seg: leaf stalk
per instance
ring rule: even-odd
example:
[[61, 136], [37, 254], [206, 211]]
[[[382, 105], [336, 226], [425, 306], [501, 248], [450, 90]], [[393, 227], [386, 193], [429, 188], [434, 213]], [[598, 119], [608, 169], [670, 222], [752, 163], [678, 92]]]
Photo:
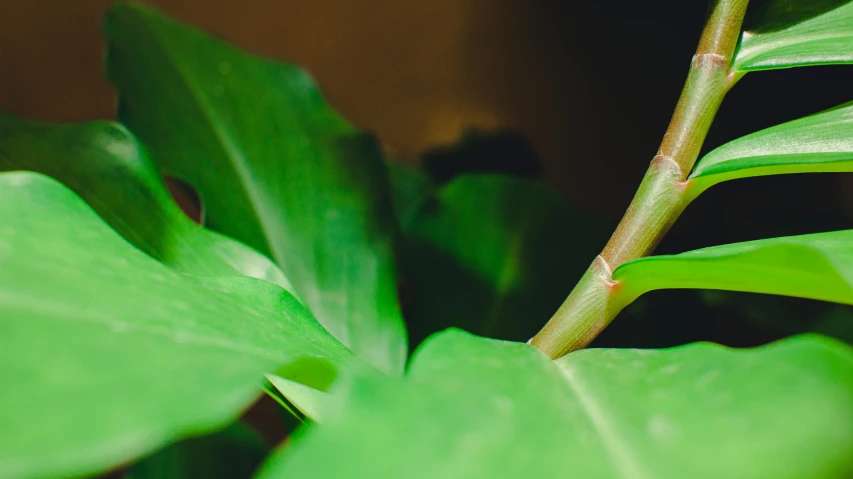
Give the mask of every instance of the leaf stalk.
[[741, 76], [731, 71], [731, 65], [749, 0], [713, 0], [710, 14], [691, 64], [685, 85], [660, 147], [641, 183], [633, 200], [608, 243], [555, 314], [530, 343], [552, 358], [557, 358], [588, 345], [628, 303], [619, 293], [620, 285], [612, 280], [612, 271], [625, 262], [644, 257], [651, 253], [687, 205], [691, 183], [688, 177], [696, 161], [714, 118], [726, 94]]

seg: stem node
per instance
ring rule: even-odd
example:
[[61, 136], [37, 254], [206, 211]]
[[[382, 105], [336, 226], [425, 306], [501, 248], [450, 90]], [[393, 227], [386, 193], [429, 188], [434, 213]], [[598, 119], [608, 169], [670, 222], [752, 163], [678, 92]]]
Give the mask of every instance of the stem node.
[[631, 204], [610, 240], [559, 309], [543, 328], [530, 342], [554, 359], [584, 346], [595, 338], [627, 303], [619, 292], [621, 284], [612, 280], [612, 272], [622, 264], [650, 254], [688, 204], [689, 177], [714, 117], [725, 95], [741, 76], [729, 70], [749, 0], [714, 0], [709, 18], [692, 61], [685, 85], [657, 155], [653, 160]]

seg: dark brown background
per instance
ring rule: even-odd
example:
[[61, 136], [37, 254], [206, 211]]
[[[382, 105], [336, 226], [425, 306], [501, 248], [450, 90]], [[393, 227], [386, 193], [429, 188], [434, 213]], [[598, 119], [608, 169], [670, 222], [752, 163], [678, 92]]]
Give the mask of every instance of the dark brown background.
[[[374, 131], [411, 161], [431, 146], [453, 142], [466, 127], [512, 127], [528, 136], [547, 165], [548, 179], [577, 205], [617, 221], [655, 150], [675, 102], [705, 14], [705, 1], [655, 1], [461, 0], [447, 1], [393, 0], [151, 0], [171, 14], [220, 35], [252, 51], [301, 64], [314, 74], [334, 104], [356, 123]], [[102, 74], [103, 46], [99, 27], [100, 19], [111, 0], [0, 0], [0, 108], [35, 118], [66, 121], [113, 117], [113, 94]], [[709, 140], [712, 145], [734, 136], [852, 99], [850, 70], [834, 67], [751, 75], [733, 91]], [[826, 195], [822, 179], [814, 192]]]

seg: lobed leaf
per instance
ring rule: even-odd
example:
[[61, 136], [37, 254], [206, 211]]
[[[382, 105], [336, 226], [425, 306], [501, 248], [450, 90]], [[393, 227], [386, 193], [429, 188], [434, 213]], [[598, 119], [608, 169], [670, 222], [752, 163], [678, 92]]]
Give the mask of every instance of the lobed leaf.
[[245, 276], [199, 278], [178, 273], [128, 244], [96, 216], [78, 196], [49, 178], [30, 172], [0, 173], [0, 336], [3, 340], [0, 361], [0, 477], [69, 477], [101, 471], [182, 437], [213, 431], [231, 422], [258, 395], [264, 373], [289, 365], [292, 372], [307, 361], [322, 362], [337, 370], [352, 363], [352, 354], [329, 335], [297, 300], [278, 286]]
[[853, 64], [853, 3], [849, 0], [772, 0], [753, 17], [746, 20], [752, 24], [745, 29], [732, 66], [733, 70], [742, 72], [824, 64]]
[[277, 266], [265, 256], [236, 241], [194, 224], [176, 205], [143, 148], [123, 126], [114, 123], [98, 122], [75, 124], [52, 124], [24, 120], [0, 111], [0, 171], [28, 170], [51, 176], [64, 184], [82, 198], [115, 230], [131, 243], [154, 258], [182, 272], [197, 275], [220, 275], [239, 274], [269, 281], [293, 292], [292, 286]]
[[[454, 478], [571, 477], [622, 478], [744, 477], [757, 478], [842, 478], [853, 466], [853, 349], [821, 336], [801, 336], [752, 350], [733, 350], [710, 344], [694, 344], [666, 350], [629, 350], [595, 349], [578, 351], [553, 362], [529, 345], [477, 338], [454, 330], [436, 335], [417, 351], [406, 379], [370, 377], [354, 384], [348, 413], [332, 423], [304, 431], [263, 466], [258, 477], [264, 479], [291, 477]], [[329, 460], [329, 451], [336, 451], [334, 460]]]
[[162, 171], [194, 186], [203, 198], [208, 226], [258, 249], [274, 259], [319, 321], [336, 337], [369, 362], [386, 371], [401, 371], [406, 355], [406, 335], [397, 299], [394, 257], [395, 224], [385, 167], [376, 140], [359, 132], [327, 105], [308, 74], [293, 66], [256, 57], [139, 4], [122, 2], [110, 9], [104, 27], [109, 40], [107, 73], [120, 94], [119, 118], [141, 139]]
[[726, 144], [705, 155], [697, 164], [690, 176], [691, 184], [688, 191], [689, 201], [717, 183], [734, 179], [780, 174], [828, 172], [853, 172], [853, 101], [814, 115], [769, 128], [743, 137]]
[[629, 262], [617, 268], [613, 274], [613, 279], [621, 283], [619, 292], [620, 302], [629, 302], [643, 293], [654, 290], [691, 288], [736, 291], [782, 295], [853, 304], [853, 229], [824, 233], [768, 239], [711, 247], [675, 255], [652, 256]]

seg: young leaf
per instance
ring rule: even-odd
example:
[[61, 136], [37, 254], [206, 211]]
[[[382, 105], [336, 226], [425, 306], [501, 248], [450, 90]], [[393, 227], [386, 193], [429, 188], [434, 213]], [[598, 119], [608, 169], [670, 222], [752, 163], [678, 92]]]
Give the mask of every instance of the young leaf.
[[839, 231], [798, 236], [774, 238], [712, 247], [669, 256], [654, 256], [629, 262], [616, 269], [612, 278], [620, 283], [617, 302], [626, 303], [646, 292], [659, 289], [699, 288], [783, 295], [853, 304], [853, 230]]
[[853, 465], [853, 349], [821, 336], [801, 336], [752, 350], [733, 350], [710, 344], [696, 344], [665, 350], [581, 350], [552, 362], [531, 346], [478, 338], [454, 330], [433, 337], [417, 352], [406, 380], [373, 377], [355, 383], [348, 411], [337, 421], [305, 431], [264, 465], [259, 474], [260, 479], [292, 477], [457, 478], [575, 477], [616, 478], [686, 477], [813, 478], [841, 478]]
[[127, 479], [237, 479], [250, 477], [262, 462], [269, 448], [255, 431], [241, 423], [236, 423], [221, 431], [207, 436], [189, 439], [167, 447], [131, 466], [123, 477]]
[[427, 201], [405, 230], [408, 298], [406, 304], [413, 344], [433, 333], [453, 325], [486, 336], [517, 340], [528, 340], [564, 299], [565, 293], [587, 268], [588, 259], [605, 240], [604, 230], [589, 218], [570, 210], [558, 195], [537, 181], [496, 175], [462, 175], [440, 189], [431, 201]]
[[109, 38], [108, 74], [120, 93], [120, 118], [148, 147], [155, 162], [165, 173], [194, 185], [204, 200], [208, 225], [272, 256], [317, 318], [335, 336], [374, 365], [388, 371], [401, 371], [406, 355], [406, 337], [397, 301], [394, 256], [395, 224], [384, 164], [376, 142], [353, 128], [326, 103], [307, 74], [293, 66], [255, 57], [137, 3], [119, 3], [109, 11], [104, 27]]
[[308, 360], [323, 361], [338, 369], [349, 365], [353, 355], [325, 331], [289, 293], [270, 283], [246, 277], [197, 278], [175, 272], [128, 244], [96, 216], [81, 199], [57, 182], [33, 172], [0, 173], [0, 336], [3, 340], [0, 356], [0, 477], [66, 477], [93, 473], [142, 454], [180, 437], [212, 431], [230, 422], [257, 396], [264, 373], [288, 364], [293, 367]]
[[820, 113], [769, 128], [733, 141], [710, 152], [698, 162], [692, 174], [688, 194], [691, 200], [715, 184], [732, 179], [779, 174], [824, 172], [853, 172], [853, 101]]
[[754, 19], [746, 19], [753, 25], [747, 27], [742, 37], [740, 47], [736, 53], [732, 69], [738, 71], [765, 70], [821, 64], [834, 64], [853, 63], [853, 3], [849, 0], [772, 0], [759, 11]]
[[135, 138], [121, 125], [104, 122], [73, 124], [50, 124], [24, 120], [0, 111], [0, 170], [30, 170], [50, 176], [60, 181], [84, 199], [107, 223], [127, 240], [156, 259], [182, 272], [198, 275], [246, 275], [274, 283], [292, 292], [293, 288], [278, 267], [265, 256], [234, 240], [196, 225], [182, 213], [170, 196], [160, 176]]

